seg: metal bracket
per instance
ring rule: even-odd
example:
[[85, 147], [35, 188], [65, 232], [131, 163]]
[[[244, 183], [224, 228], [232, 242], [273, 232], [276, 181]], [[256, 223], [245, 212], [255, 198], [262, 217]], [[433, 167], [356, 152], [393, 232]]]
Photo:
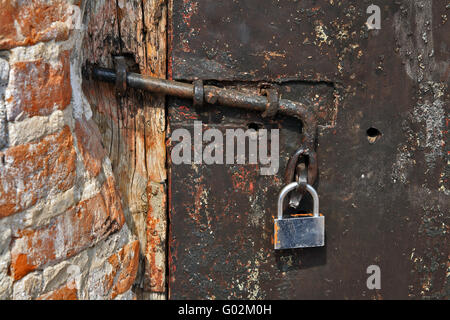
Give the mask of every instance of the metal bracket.
[[268, 103], [265, 111], [263, 112], [262, 117], [265, 118], [272, 118], [277, 114], [279, 106], [279, 96], [278, 87], [272, 84], [268, 83], [264, 83], [259, 85], [260, 94], [266, 96], [268, 100]]
[[127, 89], [127, 67], [125, 57], [121, 56], [116, 56], [114, 57], [116, 76], [116, 92], [119, 97], [124, 97], [126, 93]]
[[204, 88], [203, 81], [201, 80], [197, 80], [193, 82], [194, 89], [193, 100], [193, 106], [196, 107], [202, 107], [204, 104]]

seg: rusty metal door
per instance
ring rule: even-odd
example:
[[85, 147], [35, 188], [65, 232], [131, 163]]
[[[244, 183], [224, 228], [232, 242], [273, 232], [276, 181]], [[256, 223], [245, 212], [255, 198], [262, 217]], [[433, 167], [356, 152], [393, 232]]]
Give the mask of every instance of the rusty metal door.
[[[267, 82], [279, 85], [282, 98], [308, 101], [319, 119], [316, 146], [319, 175], [316, 185], [320, 198], [321, 212], [326, 216], [326, 247], [275, 251], [273, 247], [273, 219], [276, 214], [277, 195], [284, 185], [283, 176], [289, 158], [302, 144], [302, 123], [298, 120], [278, 115], [271, 119], [262, 118], [260, 114], [210, 105], [194, 109], [188, 100], [168, 99], [170, 133], [182, 128], [194, 135], [194, 121], [201, 121], [203, 131], [214, 127], [225, 134], [227, 129], [279, 129], [280, 164], [275, 176], [261, 176], [258, 165], [218, 164], [170, 164], [169, 187], [169, 298], [174, 299], [344, 299], [449, 298], [448, 162], [449, 40], [449, 5], [444, 1], [267, 0], [212, 1], [206, 0], [174, 0], [172, 6], [169, 71], [173, 79], [185, 81], [201, 80], [219, 86], [257, 93], [259, 83]], [[381, 288], [373, 290], [367, 286], [368, 268], [377, 265], [381, 272]], [[380, 28], [370, 29], [368, 23], [373, 2], [379, 10]], [[311, 210], [311, 201], [302, 201], [301, 210]], [[169, 144], [169, 154], [175, 144]]]

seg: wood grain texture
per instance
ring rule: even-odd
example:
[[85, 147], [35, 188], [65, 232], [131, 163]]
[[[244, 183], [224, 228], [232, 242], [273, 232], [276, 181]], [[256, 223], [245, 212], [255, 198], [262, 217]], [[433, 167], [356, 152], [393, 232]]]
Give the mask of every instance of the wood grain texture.
[[[127, 223], [133, 233], [137, 235], [141, 244], [141, 265], [138, 285], [148, 292], [164, 293], [166, 289], [165, 281], [166, 221], [166, 191], [165, 98], [130, 89], [124, 98], [116, 98], [114, 86], [91, 81], [84, 81], [83, 88], [93, 110], [93, 116], [103, 136], [103, 142], [107, 146], [113, 169], [122, 197]], [[87, 28], [84, 44], [84, 53], [87, 62], [113, 68], [113, 55], [125, 55], [130, 69], [141, 74], [166, 78], [166, 24], [167, 8], [164, 0], [103, 0], [101, 1], [90, 1], [87, 5], [84, 21]]]

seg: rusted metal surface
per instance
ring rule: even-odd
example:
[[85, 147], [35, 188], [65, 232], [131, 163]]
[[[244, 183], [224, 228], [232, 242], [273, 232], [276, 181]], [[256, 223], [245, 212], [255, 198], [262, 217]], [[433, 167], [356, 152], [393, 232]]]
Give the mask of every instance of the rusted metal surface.
[[[276, 117], [263, 119], [260, 113], [227, 108], [220, 105], [209, 105], [199, 108], [192, 108], [190, 100], [169, 99], [169, 117], [171, 131], [181, 128], [188, 129], [193, 136], [193, 120], [201, 120], [204, 124], [203, 130], [214, 128], [223, 132], [226, 138], [226, 129], [264, 129], [283, 128], [280, 132], [280, 168], [277, 176], [260, 176], [258, 165], [171, 165], [169, 190], [170, 202], [170, 222], [171, 234], [169, 258], [171, 298], [259, 298], [260, 294], [257, 283], [252, 280], [245, 280], [249, 275], [249, 268], [256, 268], [263, 256], [279, 259], [273, 254], [273, 220], [276, 215], [278, 193], [284, 185], [284, 170], [289, 160], [302, 142], [302, 123], [295, 118], [278, 115]], [[290, 99], [305, 98], [312, 98], [320, 92], [326, 98], [313, 107], [317, 110], [326, 106], [333, 108], [334, 102], [333, 88], [323, 83], [314, 88], [304, 83], [289, 83], [280, 87], [280, 94], [290, 94]], [[274, 261], [267, 265], [261, 282], [270, 281], [271, 277], [276, 278], [277, 267]], [[258, 85], [239, 85], [241, 90], [258, 93]], [[309, 199], [303, 203], [300, 212], [311, 212], [313, 202]]]
[[327, 45], [328, 39], [324, 34], [330, 26], [325, 24], [332, 19], [341, 19], [344, 24], [347, 17], [336, 10], [338, 3], [347, 1], [318, 1], [314, 0], [300, 1], [284, 0], [272, 1], [223, 1], [188, 0], [184, 1], [174, 1], [173, 79], [188, 79], [245, 80], [252, 81], [297, 78], [308, 80], [333, 80], [338, 65], [337, 48]]
[[[178, 165], [171, 167], [169, 194], [171, 204], [170, 209], [170, 249], [169, 256], [170, 298], [234, 298], [259, 297], [256, 280], [248, 280], [249, 272], [258, 273], [255, 263], [267, 254], [273, 255], [273, 219], [276, 212], [276, 199], [283, 182], [280, 176], [260, 176], [258, 165]], [[301, 127], [296, 119], [285, 117], [262, 122], [260, 113], [235, 111], [218, 106], [210, 106], [206, 113], [190, 108], [189, 101], [172, 100], [178, 107], [170, 114], [171, 131], [181, 128], [188, 129], [194, 136], [193, 119], [201, 120], [204, 124], [203, 130], [214, 128], [220, 130], [226, 138], [226, 129], [246, 129], [252, 124], [258, 124], [261, 129], [286, 128], [280, 134], [280, 167], [284, 168], [289, 158], [301, 140]], [[268, 282], [272, 278], [271, 272], [265, 272], [263, 276]]]
[[[326, 215], [326, 248], [273, 251], [272, 239], [276, 197], [283, 186], [283, 173], [289, 158], [302, 145], [297, 123], [289, 123], [279, 114], [272, 119], [263, 119], [257, 115], [215, 107], [205, 113], [185, 107], [190, 103], [177, 99], [169, 101], [169, 115], [172, 129], [190, 127], [194, 118], [202, 120], [205, 126], [246, 128], [251, 123], [257, 123], [262, 127], [281, 127], [281, 159], [279, 175], [269, 178], [260, 176], [253, 166], [171, 166], [170, 215], [171, 219], [169, 275], [170, 298], [278, 298], [289, 299], [336, 298], [371, 299], [408, 298], [449, 298], [449, 174], [448, 165], [449, 41], [448, 4], [444, 1], [379, 0], [376, 4], [381, 8], [381, 30], [367, 30], [366, 21], [369, 16], [366, 11], [373, 1], [330, 0], [290, 1], [265, 1], [253, 0], [225, 1], [187, 0], [173, 2], [172, 70], [173, 79], [192, 81], [199, 79], [227, 87], [255, 90], [259, 81], [271, 81], [282, 85], [281, 97], [295, 100], [292, 96], [322, 97], [320, 104], [313, 107], [319, 118], [319, 134], [317, 144], [318, 181], [316, 185], [321, 201], [321, 211]], [[366, 268], [377, 264], [381, 270], [381, 290], [368, 290]], [[298, 213], [310, 211], [310, 198], [302, 200]]]

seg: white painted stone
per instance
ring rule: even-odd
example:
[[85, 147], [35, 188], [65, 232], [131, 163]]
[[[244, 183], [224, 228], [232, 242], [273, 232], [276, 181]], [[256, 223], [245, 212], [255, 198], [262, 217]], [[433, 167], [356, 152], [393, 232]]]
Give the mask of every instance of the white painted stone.
[[9, 62], [4, 59], [0, 57], [0, 149], [6, 146], [8, 142], [8, 137], [6, 117], [6, 106], [4, 100], [4, 96], [6, 88], [8, 84], [9, 76]]
[[36, 116], [31, 118], [25, 119], [22, 121], [10, 122], [8, 123], [9, 135], [9, 142], [10, 146], [15, 146], [27, 143], [41, 138], [47, 135], [52, 134], [57, 132], [63, 128], [65, 124], [64, 117], [64, 112], [58, 109], [49, 116]]
[[96, 268], [102, 265], [108, 258], [119, 250], [127, 244], [136, 240], [125, 223], [120, 231], [110, 236], [106, 239], [98, 243], [94, 249], [93, 255], [92, 268]]
[[89, 256], [87, 250], [86, 250], [66, 261], [64, 261], [56, 265], [45, 268], [43, 272], [43, 292], [49, 292], [55, 290], [74, 280], [77, 290], [80, 290], [82, 285], [83, 279], [87, 274], [89, 260]]
[[116, 253], [127, 244], [135, 241], [135, 237], [131, 233], [127, 226], [125, 224], [119, 232], [112, 235], [103, 241], [98, 243], [96, 247], [92, 249], [92, 260], [86, 286], [86, 299], [98, 300], [109, 299], [110, 291], [104, 286], [106, 277], [112, 273], [112, 267], [108, 261], [109, 257]]
[[80, 119], [84, 116], [88, 121], [92, 116], [92, 111], [90, 105], [81, 88], [82, 82], [81, 67], [84, 62], [84, 58], [82, 54], [82, 49], [83, 39], [85, 34], [84, 29], [85, 28], [82, 24], [82, 10], [84, 13], [85, 2], [83, 8], [80, 9], [74, 5], [73, 8], [74, 12], [72, 16], [73, 27], [74, 31], [72, 33], [71, 42], [73, 47], [70, 64], [70, 77], [72, 89], [72, 94], [73, 116], [76, 119]]
[[57, 68], [61, 67], [60, 54], [67, 49], [62, 46], [56, 42], [51, 41], [44, 43], [39, 43], [32, 46], [17, 47], [10, 50], [10, 54], [9, 61], [11, 65], [17, 62], [28, 61], [32, 61], [42, 59], [46, 62], [50, 63], [53, 68]]
[[34, 272], [15, 282], [13, 289], [13, 300], [29, 300], [37, 298], [41, 294], [42, 290], [42, 274], [39, 272]]
[[70, 207], [74, 206], [76, 202], [78, 202], [79, 198], [75, 187], [74, 187], [65, 192], [53, 195], [41, 200], [37, 204], [23, 212], [24, 219], [21, 224], [22, 228], [27, 227], [39, 227], [48, 224], [50, 220], [66, 212]]
[[114, 300], [132, 300], [136, 299], [136, 295], [131, 289], [126, 292], [122, 294], [117, 296]]
[[[13, 283], [13, 279], [9, 276], [8, 276], [6, 272], [0, 272], [0, 300], [6, 300], [11, 298], [12, 294]], [[3, 264], [2, 259], [1, 257], [0, 260], [0, 264]]]
[[11, 258], [9, 249], [9, 245], [11, 241], [11, 235], [12, 233], [8, 224], [4, 223], [0, 223], [0, 299], [8, 299], [12, 294], [12, 286], [13, 282], [12, 278], [8, 274], [8, 267], [10, 263]]

